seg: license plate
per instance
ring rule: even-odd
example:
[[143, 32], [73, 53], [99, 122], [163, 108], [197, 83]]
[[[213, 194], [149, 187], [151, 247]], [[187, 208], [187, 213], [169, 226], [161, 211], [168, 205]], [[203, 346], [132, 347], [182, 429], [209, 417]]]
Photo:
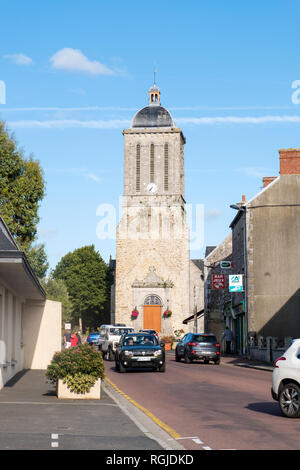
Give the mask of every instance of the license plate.
[[136, 357], [135, 359], [138, 361], [151, 361], [152, 358], [150, 357]]

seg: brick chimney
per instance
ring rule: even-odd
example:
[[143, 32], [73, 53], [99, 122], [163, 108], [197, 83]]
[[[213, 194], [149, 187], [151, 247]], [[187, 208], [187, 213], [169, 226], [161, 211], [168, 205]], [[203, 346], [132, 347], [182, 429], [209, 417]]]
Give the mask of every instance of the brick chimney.
[[245, 195], [242, 195], [242, 201], [238, 203], [237, 202], [237, 206], [242, 206], [246, 204], [246, 199]]
[[296, 149], [283, 149], [279, 150], [280, 160], [280, 174], [282, 175], [295, 174], [300, 174], [300, 148]]
[[278, 177], [272, 176], [274, 177], [264, 177], [263, 180], [263, 188], [267, 187], [270, 183], [276, 179]]

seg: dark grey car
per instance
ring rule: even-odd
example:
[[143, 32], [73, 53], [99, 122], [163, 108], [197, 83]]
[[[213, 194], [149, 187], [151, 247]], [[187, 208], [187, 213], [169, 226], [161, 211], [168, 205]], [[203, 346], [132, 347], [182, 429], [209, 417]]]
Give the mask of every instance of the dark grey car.
[[220, 364], [220, 346], [215, 335], [211, 334], [197, 333], [187, 333], [177, 345], [175, 351], [175, 358], [178, 363], [183, 358], [185, 363], [189, 363], [193, 360], [204, 360], [205, 364], [212, 360], [216, 364]]

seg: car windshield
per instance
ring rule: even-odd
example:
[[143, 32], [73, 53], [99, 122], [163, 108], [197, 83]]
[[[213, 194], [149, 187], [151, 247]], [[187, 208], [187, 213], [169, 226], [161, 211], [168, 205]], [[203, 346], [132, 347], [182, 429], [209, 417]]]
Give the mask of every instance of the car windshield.
[[126, 346], [135, 346], [154, 345], [158, 345], [158, 342], [154, 335], [150, 334], [142, 334], [138, 335], [135, 335], [125, 336], [123, 340], [123, 345]]
[[192, 340], [200, 343], [213, 343], [217, 341], [215, 336], [207, 335], [194, 335]]
[[129, 334], [127, 333], [133, 332], [133, 330], [129, 328], [110, 328], [109, 334], [115, 336], [120, 336], [124, 334]]

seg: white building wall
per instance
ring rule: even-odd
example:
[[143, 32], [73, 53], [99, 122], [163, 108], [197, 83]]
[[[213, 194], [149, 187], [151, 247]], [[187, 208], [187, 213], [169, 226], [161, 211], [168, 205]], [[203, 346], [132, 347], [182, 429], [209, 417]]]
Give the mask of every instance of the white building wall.
[[46, 369], [52, 358], [54, 353], [61, 350], [61, 303], [48, 300], [44, 302], [38, 301], [27, 302], [0, 284], [0, 389], [18, 372], [24, 369]]

